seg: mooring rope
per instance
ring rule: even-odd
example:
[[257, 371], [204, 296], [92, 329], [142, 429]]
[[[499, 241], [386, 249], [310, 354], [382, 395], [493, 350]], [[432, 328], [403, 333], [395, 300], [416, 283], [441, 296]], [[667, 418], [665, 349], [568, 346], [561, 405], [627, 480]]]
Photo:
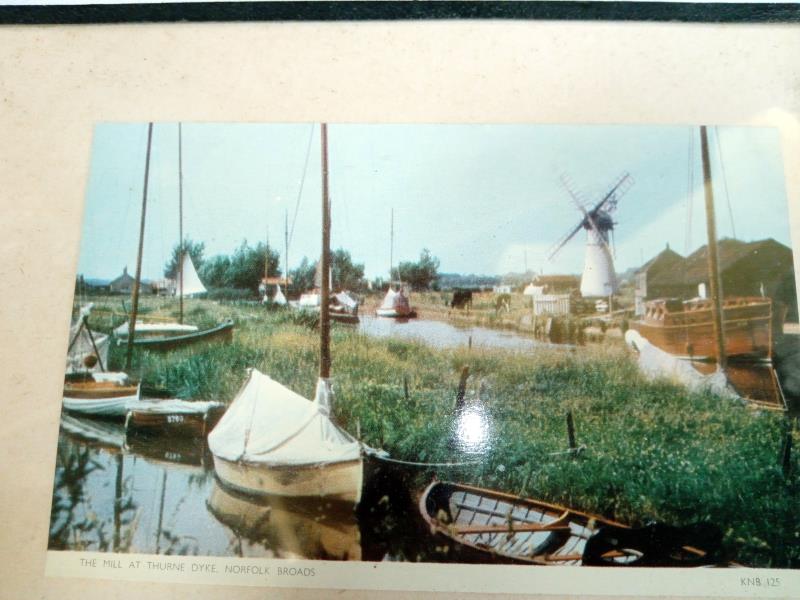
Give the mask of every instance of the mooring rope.
[[478, 465], [482, 461], [454, 462], [439, 462], [441, 463], [425, 462], [409, 461], [383, 456], [374, 451], [371, 453], [367, 453], [379, 460], [405, 466], [439, 468], [449, 468]]

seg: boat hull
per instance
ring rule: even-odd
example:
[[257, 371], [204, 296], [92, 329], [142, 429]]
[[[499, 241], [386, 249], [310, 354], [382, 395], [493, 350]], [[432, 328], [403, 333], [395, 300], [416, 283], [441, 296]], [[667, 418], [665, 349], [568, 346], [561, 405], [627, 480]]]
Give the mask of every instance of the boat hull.
[[376, 315], [380, 317], [388, 318], [403, 319], [416, 318], [417, 314], [415, 310], [404, 312], [398, 311], [394, 309], [387, 309], [378, 308], [376, 311]]
[[[159, 406], [159, 402], [155, 401], [146, 406], [141, 406], [129, 411], [126, 417], [126, 430], [135, 434], [175, 436], [184, 437], [206, 437], [220, 419], [224, 411], [224, 405], [204, 406], [200, 407], [196, 410], [191, 410], [193, 402], [183, 401], [178, 409], [171, 409], [167, 406], [163, 408]], [[169, 403], [175, 401], [165, 401]]]
[[71, 413], [82, 415], [110, 418], [125, 418], [128, 412], [139, 403], [139, 387], [137, 386], [131, 391], [131, 386], [125, 386], [121, 389], [109, 390], [103, 396], [96, 389], [89, 395], [71, 390], [69, 386], [65, 386], [63, 401], [63, 408]]
[[[700, 304], [685, 303], [687, 309], [671, 311], [667, 309], [665, 301], [657, 301], [648, 305], [648, 312], [642, 320], [631, 322], [630, 327], [639, 333], [655, 346], [678, 357], [699, 360], [713, 359], [716, 355], [712, 309], [707, 301]], [[726, 356], [733, 357], [767, 358], [771, 356], [773, 339], [772, 330], [773, 318], [771, 301], [767, 298], [732, 298], [725, 301], [723, 308], [723, 324]]]
[[162, 352], [184, 347], [198, 343], [217, 342], [230, 343], [233, 338], [233, 331], [234, 325], [233, 321], [227, 321], [210, 329], [181, 335], [154, 338], [134, 339], [133, 345], [138, 348]]
[[360, 459], [342, 462], [304, 465], [278, 466], [229, 461], [214, 455], [214, 465], [217, 475], [224, 484], [239, 492], [259, 496], [324, 497], [355, 503], [360, 501], [363, 482], [363, 461]]
[[[470, 486], [434, 481], [419, 498], [420, 513], [439, 543], [447, 545], [460, 561], [474, 563], [575, 566], [582, 565], [582, 554], [587, 541], [601, 525], [625, 528], [622, 524], [555, 505]], [[521, 531], [510, 533], [508, 516], [518, 528], [542, 526], [559, 527], [560, 522], [565, 524], [568, 530]], [[488, 532], [460, 533], [466, 531], [495, 526], [497, 531]], [[621, 565], [626, 557], [620, 557]]]

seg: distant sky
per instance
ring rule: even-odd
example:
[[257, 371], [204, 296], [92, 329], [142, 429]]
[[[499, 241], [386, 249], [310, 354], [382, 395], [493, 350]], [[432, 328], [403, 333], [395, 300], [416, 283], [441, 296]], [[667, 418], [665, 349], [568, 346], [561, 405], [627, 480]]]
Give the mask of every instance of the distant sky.
[[[424, 247], [440, 259], [443, 272], [501, 274], [529, 269], [551, 273], [581, 273], [586, 233], [580, 231], [551, 262], [546, 252], [580, 220], [580, 213], [558, 179], [565, 173], [588, 204], [598, 200], [620, 174], [628, 171], [635, 181], [614, 212], [617, 272], [638, 266], [668, 245], [683, 255], [706, 243], [699, 128], [672, 126], [379, 125], [331, 124], [329, 128], [330, 183], [332, 202], [332, 248], [345, 247], [371, 278], [388, 273], [390, 213], [394, 208], [394, 261], [416, 260]], [[316, 260], [320, 251], [321, 170], [319, 125], [219, 124], [183, 124], [184, 236], [206, 244], [206, 256], [231, 253], [246, 239], [251, 245], [268, 238], [283, 256], [284, 216], [287, 211], [293, 233], [289, 251], [290, 269], [304, 256]], [[87, 277], [110, 278], [135, 267], [145, 163], [147, 124], [103, 124], [95, 127], [78, 271]], [[718, 235], [748, 241], [770, 237], [791, 246], [778, 131], [765, 128], [709, 128]], [[156, 123], [153, 134], [143, 271], [144, 278], [159, 278], [178, 236], [178, 128], [176, 123]]]

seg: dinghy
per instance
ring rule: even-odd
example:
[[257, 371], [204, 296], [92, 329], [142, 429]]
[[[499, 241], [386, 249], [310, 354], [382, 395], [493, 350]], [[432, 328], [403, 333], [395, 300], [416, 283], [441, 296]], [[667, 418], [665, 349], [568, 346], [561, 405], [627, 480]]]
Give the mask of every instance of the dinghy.
[[333, 396], [330, 379], [319, 378], [315, 400], [310, 401], [253, 368], [247, 381], [207, 439], [214, 458], [215, 471], [223, 483], [236, 490], [256, 495], [297, 496], [323, 496], [356, 502], [360, 501], [363, 468], [360, 443], [330, 420], [329, 412]]
[[127, 431], [138, 434], [179, 436], [204, 438], [213, 428], [222, 416], [225, 407], [223, 403], [214, 401], [190, 401], [179, 399], [164, 399], [160, 400], [141, 400], [136, 407], [127, 413], [125, 424]]
[[472, 486], [434, 481], [423, 492], [419, 501], [419, 509], [423, 519], [439, 543], [446, 545], [457, 559], [464, 562], [572, 566], [584, 565], [603, 566], [694, 566], [719, 564], [720, 532], [711, 525], [701, 524], [681, 529], [662, 525], [655, 525], [637, 530], [607, 519], [556, 505]]
[[380, 306], [376, 311], [377, 316], [388, 318], [411, 318], [416, 317], [416, 311], [411, 308], [408, 298], [401, 287], [396, 292], [390, 285], [390, 287]]
[[72, 413], [89, 416], [123, 419], [129, 411], [139, 403], [140, 393], [140, 387], [138, 383], [131, 381], [125, 373], [80, 373], [66, 376], [63, 393], [63, 408]]

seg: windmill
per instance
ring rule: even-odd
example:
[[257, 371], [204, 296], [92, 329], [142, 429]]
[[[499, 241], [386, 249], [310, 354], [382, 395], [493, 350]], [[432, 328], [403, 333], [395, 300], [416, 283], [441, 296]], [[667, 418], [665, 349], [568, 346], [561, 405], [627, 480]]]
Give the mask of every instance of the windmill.
[[587, 230], [587, 238], [584, 269], [580, 289], [583, 297], [608, 297], [617, 292], [617, 284], [613, 261], [614, 253], [610, 245], [613, 241], [613, 229], [615, 224], [611, 215], [620, 199], [635, 182], [629, 173], [625, 172], [617, 178], [610, 188], [592, 208], [587, 209], [588, 204], [579, 192], [576, 192], [568, 178], [562, 175], [560, 181], [583, 216], [577, 225], [557, 242], [548, 254], [550, 261], [571, 240], [580, 229]]

